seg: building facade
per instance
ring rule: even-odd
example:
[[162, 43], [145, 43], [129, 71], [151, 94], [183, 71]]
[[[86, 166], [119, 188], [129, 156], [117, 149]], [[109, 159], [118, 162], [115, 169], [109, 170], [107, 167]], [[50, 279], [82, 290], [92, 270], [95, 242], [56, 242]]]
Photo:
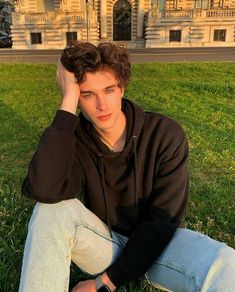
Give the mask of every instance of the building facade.
[[12, 24], [13, 48], [20, 49], [30, 48], [41, 49], [60, 49], [64, 47], [74, 40], [89, 41], [95, 43], [102, 41], [113, 41], [122, 42], [128, 47], [166, 47], [177, 46], [181, 47], [198, 46], [235, 46], [235, 0], [16, 0], [14, 3], [15, 10], [12, 15]]

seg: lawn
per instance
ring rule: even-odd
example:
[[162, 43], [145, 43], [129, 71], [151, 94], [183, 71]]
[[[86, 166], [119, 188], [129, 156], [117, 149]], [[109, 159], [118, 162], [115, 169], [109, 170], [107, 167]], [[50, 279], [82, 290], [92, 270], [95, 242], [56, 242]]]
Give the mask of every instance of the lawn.
[[[187, 134], [190, 145], [190, 154], [189, 165], [191, 181], [190, 201], [186, 221], [187, 227], [204, 233], [231, 246], [235, 247], [234, 231], [235, 222], [234, 183], [234, 108], [235, 86], [235, 63], [154, 63], [150, 64], [134, 64], [133, 69], [133, 79], [126, 92], [126, 97], [136, 102], [147, 110], [160, 112], [170, 116], [182, 124]], [[60, 104], [61, 97], [55, 81], [55, 64], [32, 65], [22, 64], [6, 64], [0, 63], [0, 135], [1, 139], [0, 150], [0, 292], [16, 292], [18, 286], [24, 243], [27, 231], [27, 225], [34, 203], [22, 196], [20, 191], [22, 180], [26, 173], [27, 166], [37, 145], [38, 140], [45, 127], [49, 124]], [[130, 285], [119, 291], [153, 291], [144, 280]], [[75, 284], [79, 275], [77, 270], [72, 265], [71, 284]]]

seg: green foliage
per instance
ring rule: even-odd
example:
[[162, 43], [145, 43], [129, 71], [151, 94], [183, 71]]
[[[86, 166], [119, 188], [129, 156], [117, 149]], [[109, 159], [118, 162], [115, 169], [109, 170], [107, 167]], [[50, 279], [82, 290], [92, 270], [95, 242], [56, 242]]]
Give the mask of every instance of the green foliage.
[[[154, 63], [150, 64], [133, 64], [133, 78], [126, 91], [126, 97], [138, 103], [148, 110], [161, 112], [172, 117], [182, 124], [189, 138], [190, 150], [191, 196], [187, 218], [187, 227], [207, 234], [216, 239], [225, 242], [234, 247], [234, 198], [232, 192], [234, 188], [234, 127], [235, 63]], [[24, 198], [20, 193], [21, 184], [26, 172], [28, 164], [36, 147], [39, 138], [45, 127], [49, 124], [60, 104], [60, 93], [55, 81], [55, 65], [49, 64], [40, 65], [18, 64], [2, 64], [0, 66], [0, 119], [1, 123], [0, 132], [1, 141], [0, 148], [0, 250], [0, 291], [6, 292], [17, 291], [24, 245], [27, 232], [27, 225], [34, 203]], [[144, 280], [123, 288], [119, 291], [154, 291]], [[72, 265], [71, 284], [75, 284], [80, 275], [76, 268]]]

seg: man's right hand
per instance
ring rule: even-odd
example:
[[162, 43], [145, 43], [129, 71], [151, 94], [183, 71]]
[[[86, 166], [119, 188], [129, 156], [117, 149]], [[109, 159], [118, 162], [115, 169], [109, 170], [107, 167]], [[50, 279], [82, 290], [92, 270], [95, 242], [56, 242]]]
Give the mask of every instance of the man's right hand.
[[76, 114], [80, 92], [79, 86], [75, 78], [75, 75], [67, 70], [65, 68], [59, 60], [57, 66], [56, 79], [58, 84], [61, 90], [63, 98], [62, 100], [61, 107], [60, 109], [63, 110]]

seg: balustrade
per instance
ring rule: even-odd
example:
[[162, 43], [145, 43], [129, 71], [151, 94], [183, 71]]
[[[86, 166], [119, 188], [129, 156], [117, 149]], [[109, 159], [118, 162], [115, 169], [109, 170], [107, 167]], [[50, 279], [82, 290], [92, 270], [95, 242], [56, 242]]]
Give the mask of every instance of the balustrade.
[[14, 22], [20, 24], [26, 24], [24, 25], [31, 24], [42, 24], [46, 23], [48, 24], [58, 22], [58, 23], [65, 22], [82, 22], [85, 20], [85, 16], [83, 12], [69, 13], [71, 12], [47, 12], [43, 13], [20, 13], [22, 14], [15, 13], [14, 16]]
[[205, 9], [181, 10], [163, 10], [161, 13], [159, 10], [155, 9], [151, 9], [148, 14], [148, 19], [149, 21], [160, 20], [172, 20], [172, 21], [176, 20], [198, 18], [203, 19], [207, 18], [214, 19], [222, 19], [220, 20], [226, 19], [235, 18], [235, 10], [229, 9], [209, 9], [211, 10]]
[[224, 10], [212, 9], [214, 10], [210, 9], [212, 10], [206, 10], [206, 18], [234, 18], [235, 16], [235, 10], [230, 10], [228, 9], [226, 10], [222, 9]]
[[177, 19], [188, 18], [192, 18], [192, 10], [184, 10], [168, 11], [166, 10], [162, 12], [162, 18], [167, 19]]

